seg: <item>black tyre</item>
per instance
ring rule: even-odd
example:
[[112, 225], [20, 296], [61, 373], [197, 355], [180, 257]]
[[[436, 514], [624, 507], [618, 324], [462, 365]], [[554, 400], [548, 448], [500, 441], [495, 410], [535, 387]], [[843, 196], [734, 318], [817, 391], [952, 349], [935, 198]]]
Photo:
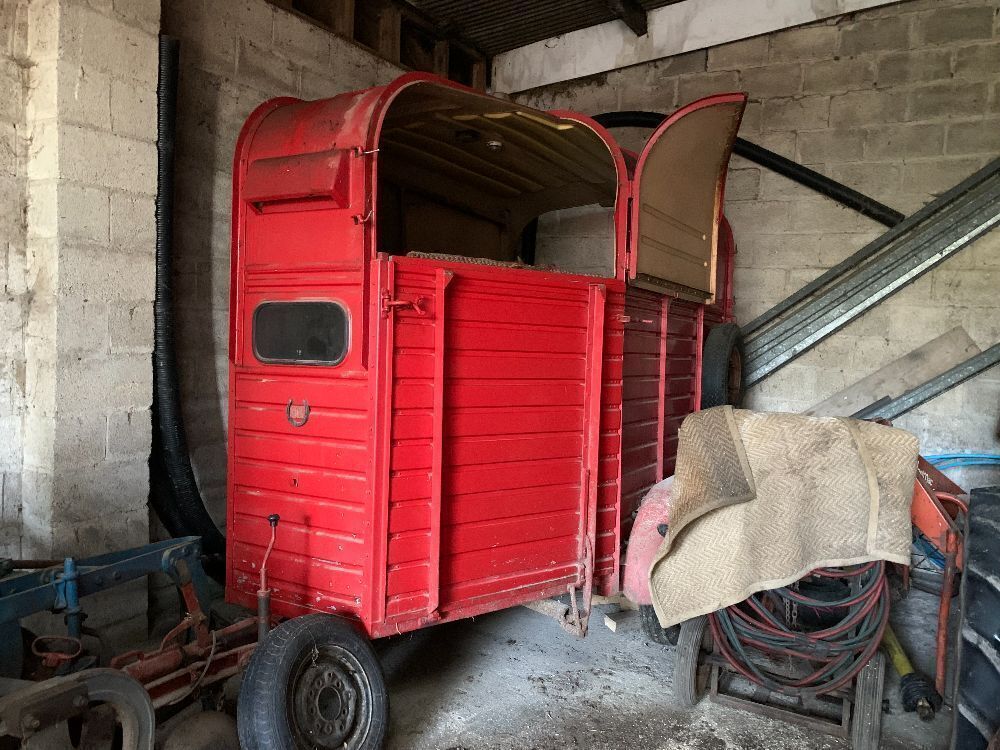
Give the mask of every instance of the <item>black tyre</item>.
[[388, 728], [388, 697], [381, 668], [369, 641], [349, 621], [326, 615], [314, 614], [292, 619], [275, 628], [252, 655], [238, 698], [237, 721], [242, 750], [377, 750], [383, 746]]
[[971, 491], [967, 536], [965, 543], [965, 563], [961, 591], [962, 622], [960, 632], [954, 702], [956, 707], [951, 747], [967, 750], [985, 750], [1000, 731], [1000, 634], [1000, 533], [1000, 486], [977, 488]]
[[855, 678], [854, 700], [851, 721], [851, 738], [853, 750], [878, 750], [880, 742], [885, 672], [885, 656], [878, 650]]
[[647, 638], [655, 643], [663, 645], [677, 645], [680, 630], [680, 626], [676, 625], [669, 628], [662, 628], [652, 605], [639, 605], [639, 615], [643, 631]]
[[733, 323], [723, 323], [712, 328], [707, 335], [703, 348], [701, 409], [725, 405], [740, 406], [744, 394], [743, 373], [744, 351], [742, 336], [739, 327]]
[[702, 663], [702, 652], [711, 649], [711, 637], [707, 627], [707, 616], [701, 616], [681, 623], [675, 656], [673, 687], [674, 700], [677, 705], [684, 708], [690, 708], [696, 705], [707, 686], [708, 666]]

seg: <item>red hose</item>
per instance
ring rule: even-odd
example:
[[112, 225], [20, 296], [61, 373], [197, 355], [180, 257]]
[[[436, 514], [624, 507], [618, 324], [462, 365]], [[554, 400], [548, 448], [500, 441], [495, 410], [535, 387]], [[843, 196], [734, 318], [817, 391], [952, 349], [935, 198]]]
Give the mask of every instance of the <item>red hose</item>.
[[[717, 648], [733, 670], [754, 683], [773, 691], [794, 695], [818, 695], [835, 691], [851, 682], [875, 653], [880, 644], [888, 618], [889, 600], [884, 562], [877, 561], [850, 568], [814, 570], [807, 578], [856, 579], [859, 592], [833, 602], [813, 598], [788, 588], [764, 592], [709, 616], [711, 632]], [[817, 630], [807, 631], [785, 621], [782, 613], [772, 613], [764, 602], [766, 597], [774, 608], [791, 604], [806, 606], [818, 612], [846, 611], [838, 623]], [[771, 656], [795, 658], [818, 666], [804, 677], [790, 678], [768, 672], [752, 660], [747, 647]]]

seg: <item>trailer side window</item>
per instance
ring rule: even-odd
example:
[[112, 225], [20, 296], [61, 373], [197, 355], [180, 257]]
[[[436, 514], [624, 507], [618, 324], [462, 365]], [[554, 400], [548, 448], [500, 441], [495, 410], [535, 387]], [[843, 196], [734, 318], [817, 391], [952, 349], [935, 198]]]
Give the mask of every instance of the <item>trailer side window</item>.
[[341, 363], [347, 354], [349, 333], [348, 316], [346, 309], [338, 303], [321, 301], [296, 301], [292, 302], [266, 302], [259, 305], [254, 312], [253, 325], [253, 348], [255, 356], [261, 362], [272, 363], [334, 365]]

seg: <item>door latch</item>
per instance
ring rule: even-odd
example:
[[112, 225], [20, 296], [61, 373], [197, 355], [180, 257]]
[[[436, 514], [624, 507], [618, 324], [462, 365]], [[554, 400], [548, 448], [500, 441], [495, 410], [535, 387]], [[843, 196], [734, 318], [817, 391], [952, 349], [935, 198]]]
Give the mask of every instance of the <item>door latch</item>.
[[414, 300], [396, 300], [391, 298], [388, 292], [383, 292], [382, 296], [381, 309], [383, 317], [387, 317], [393, 310], [400, 310], [411, 309], [419, 315], [423, 316], [427, 314], [425, 306], [427, 302], [427, 297], [419, 297]]

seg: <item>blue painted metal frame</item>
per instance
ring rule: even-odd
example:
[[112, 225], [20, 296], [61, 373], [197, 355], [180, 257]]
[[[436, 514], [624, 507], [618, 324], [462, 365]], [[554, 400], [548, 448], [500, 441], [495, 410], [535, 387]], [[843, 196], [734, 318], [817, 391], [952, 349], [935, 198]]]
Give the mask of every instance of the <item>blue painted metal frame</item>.
[[178, 585], [191, 580], [204, 611], [208, 611], [207, 581], [200, 560], [201, 548], [200, 537], [190, 536], [80, 559], [66, 558], [63, 566], [21, 573], [0, 579], [0, 627], [14, 623], [27, 616], [44, 611], [67, 614], [68, 635], [79, 638], [83, 614], [79, 602], [81, 598], [157, 572], [165, 573]]

